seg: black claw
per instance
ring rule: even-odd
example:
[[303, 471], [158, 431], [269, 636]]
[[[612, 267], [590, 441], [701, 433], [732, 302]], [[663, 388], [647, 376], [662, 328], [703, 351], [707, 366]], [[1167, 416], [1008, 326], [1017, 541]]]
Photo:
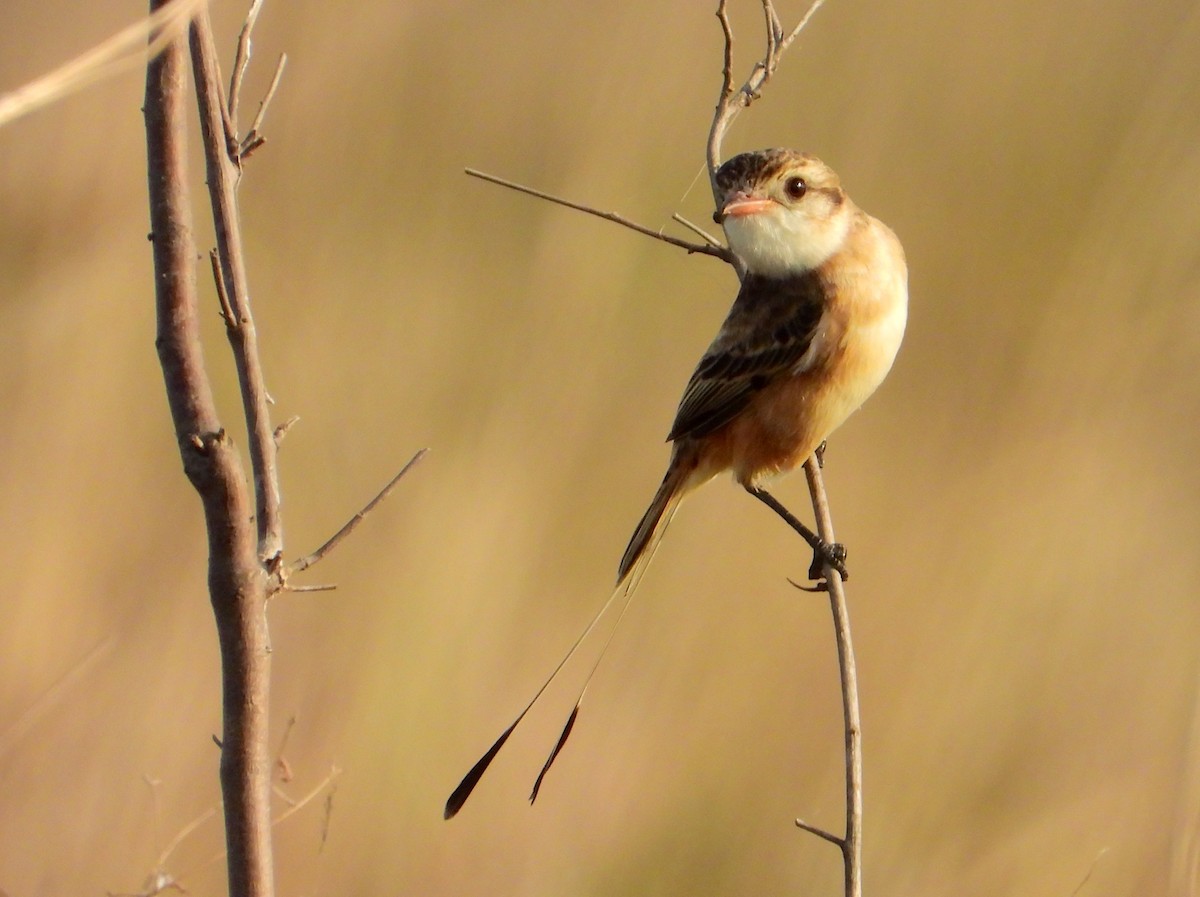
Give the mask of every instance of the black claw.
[[803, 585], [789, 578], [786, 580], [794, 587], [800, 590], [812, 593], [819, 593], [828, 592], [828, 583], [823, 579], [812, 586]]
[[808, 578], [813, 581], [822, 580], [824, 576], [824, 569], [827, 565], [838, 572], [843, 580], [848, 580], [848, 574], [845, 564], [847, 553], [845, 546], [841, 543], [822, 543], [814, 547], [813, 559], [808, 572]]

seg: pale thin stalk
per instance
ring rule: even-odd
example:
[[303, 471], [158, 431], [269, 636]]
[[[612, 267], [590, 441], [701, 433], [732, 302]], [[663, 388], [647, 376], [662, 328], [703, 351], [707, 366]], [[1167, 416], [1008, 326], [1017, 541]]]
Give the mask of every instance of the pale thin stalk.
[[[833, 567], [826, 565], [824, 571], [834, 624], [843, 704], [846, 776], [845, 781], [845, 833], [838, 845], [843, 853], [845, 897], [861, 897], [862, 793], [862, 776], [861, 722], [858, 695], [857, 676], [846, 595], [842, 578]], [[807, 460], [804, 467], [810, 493], [819, 537], [830, 545], [836, 541], [820, 465], [815, 454]], [[813, 832], [827, 838], [824, 833]]]

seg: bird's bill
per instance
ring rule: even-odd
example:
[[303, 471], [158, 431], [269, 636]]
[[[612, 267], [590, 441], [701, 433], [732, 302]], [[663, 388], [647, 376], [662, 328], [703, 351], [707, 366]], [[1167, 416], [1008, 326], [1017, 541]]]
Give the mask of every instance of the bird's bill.
[[739, 218], [761, 213], [769, 210], [773, 204], [773, 200], [764, 198], [741, 196], [736, 196], [725, 204], [721, 210], [721, 219], [730, 218]]

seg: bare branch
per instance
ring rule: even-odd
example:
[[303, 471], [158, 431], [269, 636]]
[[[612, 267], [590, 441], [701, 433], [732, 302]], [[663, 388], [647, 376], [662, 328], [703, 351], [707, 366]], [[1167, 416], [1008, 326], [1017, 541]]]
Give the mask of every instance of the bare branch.
[[795, 821], [795, 826], [832, 844], [844, 850], [844, 843], [843, 839], [830, 833], [825, 830], [797, 818]]
[[813, 15], [823, 6], [825, 0], [814, 0], [805, 14], [789, 34], [778, 43], [777, 50], [777, 60], [791, 45], [798, 36], [808, 24]]
[[728, 249], [719, 245], [698, 244], [670, 236], [661, 232], [637, 223], [616, 213], [601, 211], [592, 207], [577, 203], [489, 174], [468, 167], [465, 172], [469, 175], [545, 200], [616, 223], [642, 234], [684, 249], [690, 254], [695, 253], [709, 255], [720, 259], [734, 265], [734, 257]]
[[242, 246], [236, 191], [239, 169], [228, 153], [219, 149], [228, 144], [228, 117], [209, 19], [206, 12], [196, 17], [191, 29], [194, 77], [200, 102], [207, 171], [221, 272], [234, 320], [226, 330], [234, 354], [249, 437], [249, 449], [255, 482], [259, 556], [265, 563], [279, 557], [282, 550], [282, 530], [276, 448], [269, 412], [269, 401], [258, 351], [256, 330], [250, 308], [248, 280]]
[[763, 8], [765, 20], [766, 44], [766, 51], [763, 61], [764, 65], [767, 69], [768, 75], [774, 73], [774, 68], [777, 63], [779, 42], [783, 39], [782, 24], [771, 0], [763, 0]]
[[267, 109], [277, 90], [287, 61], [287, 54], [281, 54], [277, 63], [275, 71], [267, 91], [260, 103], [258, 111], [246, 136], [240, 144], [238, 154], [240, 161], [248, 158], [250, 154], [265, 142], [265, 138], [261, 136], [260, 131]]
[[[831, 564], [825, 563], [822, 587], [829, 594], [837, 644], [844, 716], [846, 781], [845, 836], [840, 838], [797, 819], [797, 827], [839, 846], [843, 854], [845, 897], [861, 897], [862, 779], [861, 729], [856, 672], [843, 578]], [[763, 58], [755, 64], [748, 79], [739, 91], [732, 90], [732, 29], [724, 0], [719, 0], [717, 13], [724, 39], [724, 59], [722, 88], [714, 113], [706, 149], [706, 158], [714, 202], [722, 201], [716, 179], [724, 136], [739, 112], [755, 100], [776, 70], [781, 58], [825, 0], [813, 0], [806, 14], [786, 36], [772, 0], [763, 0], [766, 35], [766, 49]], [[804, 464], [817, 524], [817, 536], [828, 546], [836, 543], [822, 476], [820, 450]], [[740, 276], [744, 273], [740, 261], [735, 264]]]
[[[334, 765], [324, 778], [309, 792], [293, 802], [291, 806], [272, 821], [271, 828], [276, 827], [301, 810], [323, 791], [330, 788], [335, 783], [342, 773], [342, 769]], [[197, 871], [221, 860], [226, 856], [226, 851], [222, 850], [215, 853], [193, 870], [193, 874]], [[327, 829], [330, 810], [330, 799], [327, 795], [325, 815], [323, 819], [323, 834]]]
[[[302, 572], [319, 562], [359, 525], [366, 516], [387, 497], [399, 482], [427, 453], [429, 449], [425, 448], [418, 451], [373, 499], [340, 528], [335, 534], [313, 553], [293, 563], [287, 570], [287, 576]], [[299, 587], [292, 590], [301, 590]]]

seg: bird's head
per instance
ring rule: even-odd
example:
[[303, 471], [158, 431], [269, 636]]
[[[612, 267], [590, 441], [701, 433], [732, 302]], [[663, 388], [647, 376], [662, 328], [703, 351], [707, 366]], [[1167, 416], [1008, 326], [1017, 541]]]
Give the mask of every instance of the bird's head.
[[770, 149], [739, 154], [726, 161], [715, 174], [721, 199], [713, 220], [723, 226], [731, 249], [745, 263], [748, 273], [770, 277], [785, 277], [817, 268], [841, 248], [853, 217], [854, 207], [841, 188], [837, 175], [825, 164], [813, 156], [785, 149]]

